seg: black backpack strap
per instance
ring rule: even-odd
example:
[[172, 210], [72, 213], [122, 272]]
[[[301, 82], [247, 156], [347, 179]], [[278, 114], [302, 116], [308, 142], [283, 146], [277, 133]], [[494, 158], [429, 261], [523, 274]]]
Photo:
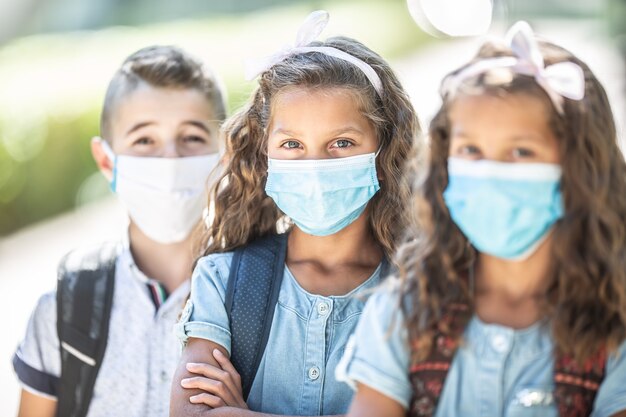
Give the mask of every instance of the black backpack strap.
[[226, 295], [225, 304], [230, 323], [231, 337], [231, 361], [241, 377], [244, 399], [247, 399], [265, 349], [269, 336], [273, 317], [284, 273], [287, 244], [287, 234], [280, 234], [261, 238], [235, 251], [231, 266]]
[[74, 251], [65, 256], [59, 265], [57, 291], [57, 329], [60, 343], [61, 365], [61, 374], [58, 394], [57, 417], [82, 417], [86, 415], [92, 398], [94, 385], [106, 348], [114, 288], [115, 272], [115, 265], [119, 252], [119, 244], [106, 244], [91, 249]]

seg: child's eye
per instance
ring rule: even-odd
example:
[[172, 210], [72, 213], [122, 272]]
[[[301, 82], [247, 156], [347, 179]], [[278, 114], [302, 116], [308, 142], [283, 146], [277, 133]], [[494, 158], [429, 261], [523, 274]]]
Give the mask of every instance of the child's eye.
[[153, 143], [152, 139], [151, 139], [147, 137], [142, 137], [138, 139], [136, 139], [133, 143], [133, 145], [139, 145], [143, 146], [152, 144]]
[[281, 146], [283, 148], [291, 149], [295, 149], [300, 148], [300, 144], [298, 141], [292, 140], [287, 140], [289, 141], [285, 141]]
[[459, 155], [470, 156], [475, 156], [480, 154], [480, 150], [477, 146], [471, 145], [465, 145], [463, 146], [458, 148], [456, 153]]
[[514, 159], [518, 159], [531, 158], [535, 156], [535, 153], [531, 150], [524, 148], [515, 148], [512, 153], [512, 155]]
[[334, 143], [333, 147], [338, 148], [347, 148], [354, 145], [353, 144], [351, 141], [350, 141], [346, 139], [339, 139]]
[[189, 135], [182, 138], [183, 142], [188, 143], [206, 143], [207, 141], [206, 139], [200, 136], [194, 135]]

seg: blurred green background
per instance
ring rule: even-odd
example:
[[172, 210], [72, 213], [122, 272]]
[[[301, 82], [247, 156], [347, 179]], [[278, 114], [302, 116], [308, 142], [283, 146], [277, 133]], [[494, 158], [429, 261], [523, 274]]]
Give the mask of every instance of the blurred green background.
[[[65, 22], [58, 11], [44, 28], [49, 33], [24, 36], [7, 42], [0, 47], [0, 236], [6, 235], [24, 226], [102, 197], [108, 192], [108, 186], [96, 170], [89, 151], [89, 139], [98, 134], [99, 112], [108, 80], [125, 57], [139, 48], [152, 44], [177, 44], [204, 60], [221, 75], [227, 87], [231, 110], [244, 102], [253, 84], [244, 81], [242, 60], [273, 52], [291, 39], [306, 14], [317, 7], [331, 11], [331, 21], [323, 37], [344, 33], [361, 40], [386, 58], [393, 58], [416, 48], [427, 39], [409, 17], [404, 1], [279, 1], [249, 1], [190, 1], [186, 2], [104, 1], [112, 8], [99, 19], [94, 16], [81, 16], [79, 22], [88, 22], [97, 28], [66, 32], [73, 22]], [[70, 5], [90, 2], [65, 0]], [[164, 20], [170, 16], [169, 22], [143, 23]], [[271, 25], [267, 24], [267, 16], [271, 16]], [[65, 14], [66, 19], [78, 19]]]
[[[414, 24], [407, 12], [405, 0], [344, 0], [322, 1], [266, 0], [186, 0], [175, 2], [168, 0], [3, 0], [0, 9], [0, 238], [25, 226], [100, 198], [108, 193], [108, 186], [96, 171], [89, 150], [89, 139], [98, 134], [99, 111], [109, 78], [127, 55], [142, 47], [152, 44], [177, 44], [204, 60], [221, 75], [227, 86], [231, 111], [243, 103], [253, 85], [243, 79], [242, 59], [270, 54], [292, 39], [300, 23], [309, 11], [320, 8], [330, 10], [331, 22], [323, 37], [344, 33], [357, 38], [388, 59], [400, 57], [417, 49], [426, 42], [434, 42]], [[607, 17], [615, 34], [624, 38], [626, 23], [625, 0], [552, 0], [496, 1], [496, 15], [510, 20], [534, 15], [585, 18]]]

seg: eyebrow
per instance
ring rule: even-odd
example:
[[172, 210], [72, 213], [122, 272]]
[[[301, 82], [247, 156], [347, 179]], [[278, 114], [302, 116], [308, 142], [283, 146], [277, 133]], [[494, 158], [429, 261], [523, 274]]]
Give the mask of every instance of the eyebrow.
[[[544, 136], [537, 134], [523, 134], [519, 135], [510, 136], [509, 139], [516, 142], [528, 140], [534, 142], [545, 143], [546, 139]], [[460, 131], [451, 131], [451, 137], [457, 137], [471, 140], [471, 139], [475, 138], [467, 132], [458, 130]]]
[[[350, 126], [344, 127], [331, 132], [330, 132], [329, 136], [336, 136], [347, 133], [355, 133], [361, 135], [363, 134], [363, 131], [355, 127]], [[278, 134], [282, 134], [287, 136], [291, 136], [295, 137], [299, 136], [297, 132], [286, 129], [278, 128], [271, 132], [272, 135]]]
[[511, 140], [516, 141], [520, 141], [529, 140], [529, 141], [545, 143], [546, 142], [546, 138], [541, 135], [533, 134], [529, 134], [527, 135], [519, 135], [513, 136], [512, 135]]
[[136, 131], [147, 126], [153, 125], [157, 123], [153, 121], [148, 121], [146, 122], [140, 122], [134, 125], [126, 132], [126, 136], [127, 136]]
[[[210, 130], [203, 122], [195, 120], [187, 120], [182, 123], [182, 125], [191, 125], [198, 128], [202, 130], [208, 134], [212, 134]], [[145, 122], [140, 122], [134, 125], [126, 132], [126, 136], [127, 136], [138, 130], [143, 128], [149, 126], [156, 124], [156, 121], [147, 121]]]
[[354, 133], [362, 135], [363, 131], [362, 130], [352, 126], [348, 126], [348, 127], [341, 128], [336, 130], [337, 131], [332, 132], [332, 136], [335, 136], [347, 133]]
[[208, 134], [212, 134], [208, 126], [204, 123], [200, 121], [194, 120], [183, 121], [182, 125], [191, 125], [196, 127], [202, 130]]

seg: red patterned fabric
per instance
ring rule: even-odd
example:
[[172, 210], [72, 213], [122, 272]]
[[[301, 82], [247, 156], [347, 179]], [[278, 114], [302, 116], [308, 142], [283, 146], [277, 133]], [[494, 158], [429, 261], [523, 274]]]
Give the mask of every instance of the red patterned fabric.
[[[558, 355], [555, 361], [555, 370], [554, 377], [555, 387], [554, 396], [560, 417], [585, 417], [591, 414], [594, 400], [605, 373], [606, 352], [603, 350], [580, 366], [570, 356]], [[413, 364], [410, 370], [410, 378], [413, 388], [413, 396], [406, 416], [413, 417], [432, 417], [435, 413], [438, 402], [440, 396], [458, 344], [440, 331], [436, 333], [430, 355], [423, 361]], [[455, 326], [466, 326], [471, 315], [468, 305], [453, 305], [442, 319], [443, 327], [459, 328]]]
[[605, 366], [607, 358], [605, 350], [601, 350], [596, 355], [589, 359], [580, 367], [571, 357], [565, 356], [557, 357], [555, 364], [555, 372], [554, 376], [555, 386], [554, 396], [559, 410], [560, 417], [582, 417], [589, 416], [591, 412], [596, 394], [599, 388], [605, 373]]
[[449, 307], [448, 312], [443, 315], [439, 332], [435, 333], [434, 341], [429, 357], [424, 361], [416, 363], [410, 368], [410, 378], [414, 392], [408, 415], [416, 417], [431, 417], [434, 413], [448, 372], [457, 348], [457, 342], [447, 335], [450, 329], [456, 331], [465, 328], [471, 316], [469, 306], [462, 304], [456, 304]]

